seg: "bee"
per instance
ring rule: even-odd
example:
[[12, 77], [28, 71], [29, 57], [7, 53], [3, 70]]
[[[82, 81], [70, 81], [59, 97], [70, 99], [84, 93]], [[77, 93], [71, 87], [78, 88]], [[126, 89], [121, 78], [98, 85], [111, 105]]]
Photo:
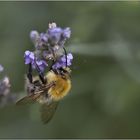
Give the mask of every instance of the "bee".
[[20, 105], [28, 103], [32, 103], [37, 102], [41, 104], [41, 119], [45, 124], [49, 122], [52, 118], [57, 108], [59, 101], [65, 97], [69, 92], [71, 88], [71, 80], [70, 75], [71, 71], [69, 67], [67, 67], [67, 61], [66, 63], [66, 67], [62, 68], [56, 70], [50, 69], [44, 77], [44, 75], [36, 64], [37, 71], [39, 75], [40, 76], [33, 77], [31, 73], [32, 73], [32, 67], [30, 63], [29, 68], [26, 80], [26, 88], [28, 95], [17, 101], [16, 105]]

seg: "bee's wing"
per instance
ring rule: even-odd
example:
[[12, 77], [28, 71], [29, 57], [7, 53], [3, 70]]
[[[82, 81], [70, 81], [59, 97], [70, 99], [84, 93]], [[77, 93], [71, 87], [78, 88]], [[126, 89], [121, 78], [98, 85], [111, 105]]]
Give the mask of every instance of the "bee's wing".
[[15, 103], [17, 104], [15, 105], [20, 105], [28, 103], [34, 103], [42, 94], [47, 93], [44, 91], [48, 91], [48, 89], [52, 87], [53, 85], [54, 87], [54, 82], [51, 83], [46, 86], [42, 88], [37, 92], [35, 93], [37, 94], [32, 94], [24, 97]]
[[20, 105], [29, 103], [33, 103], [37, 100], [36, 99], [40, 97], [41, 93], [37, 93], [39, 94], [34, 94], [27, 96], [23, 97], [23, 98], [16, 102], [16, 105]]
[[52, 102], [49, 104], [42, 104], [40, 111], [41, 111], [41, 119], [44, 124], [48, 123], [52, 118], [57, 108], [59, 102]]

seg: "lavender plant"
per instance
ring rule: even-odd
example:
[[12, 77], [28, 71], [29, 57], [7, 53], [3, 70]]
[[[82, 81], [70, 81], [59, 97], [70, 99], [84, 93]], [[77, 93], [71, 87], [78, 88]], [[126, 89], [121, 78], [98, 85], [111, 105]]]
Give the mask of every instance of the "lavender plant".
[[[71, 71], [69, 67], [70, 66], [72, 65], [73, 55], [70, 53], [67, 54], [65, 47], [64, 49], [64, 44], [69, 37], [70, 39], [70, 35], [71, 33], [70, 28], [67, 28], [63, 29], [59, 27], [57, 27], [55, 23], [51, 23], [53, 24], [49, 24], [49, 27], [46, 33], [40, 33], [40, 34], [36, 31], [31, 31], [30, 36], [31, 39], [34, 45], [35, 50], [32, 52], [28, 50], [24, 53], [25, 64], [29, 65], [27, 76], [26, 85], [26, 87], [28, 95], [20, 99], [16, 104], [19, 105], [26, 103], [33, 102], [37, 102], [41, 104], [41, 118], [44, 123], [47, 123], [53, 116], [57, 107], [59, 101], [65, 97], [69, 92], [71, 88], [71, 80], [70, 75]], [[32, 76], [32, 69], [33, 69], [37, 70], [39, 78]], [[44, 70], [45, 71], [47, 67], [49, 67], [49, 71], [45, 74]], [[50, 66], [50, 61], [52, 61], [52, 63]]]
[[[11, 88], [10, 80], [8, 76], [4, 76], [1, 80], [0, 78], [0, 107], [3, 107], [10, 104], [15, 103], [16, 99], [17, 99], [17, 95], [12, 93], [11, 94], [10, 86]], [[4, 70], [4, 68], [1, 64], [0, 67], [0, 75]]]
[[[53, 23], [49, 24], [49, 27], [45, 33], [39, 33], [38, 31], [34, 31], [36, 30], [30, 32], [30, 38], [33, 43], [34, 47], [35, 50], [32, 52], [28, 50], [26, 50], [24, 55], [25, 63], [26, 64], [31, 64], [33, 69], [36, 69], [36, 63], [42, 72], [44, 72], [44, 71], [49, 65], [48, 66], [49, 61], [53, 61], [53, 63], [52, 68], [54, 69], [62, 67], [65, 67], [65, 65], [64, 61], [66, 61], [66, 57], [67, 57], [67, 65], [70, 66], [72, 62], [73, 57], [71, 53], [68, 54], [64, 54], [64, 45], [66, 41], [70, 38], [71, 32], [70, 28], [68, 27], [63, 29], [59, 27], [57, 27], [56, 23]], [[66, 56], [64, 55], [68, 55]]]
[[[73, 56], [72, 53], [68, 53], [67, 55], [65, 48], [64, 47], [66, 41], [70, 38], [71, 32], [70, 28], [67, 28], [69, 27], [63, 29], [59, 27], [56, 26], [56, 23], [50, 23], [49, 26], [48, 30], [44, 33], [38, 33], [38, 31], [34, 31], [36, 30], [30, 32], [30, 38], [33, 43], [34, 47], [34, 51], [33, 52], [28, 50], [25, 51], [24, 56], [25, 64], [28, 65], [32, 65], [30, 66], [34, 69], [39, 69], [43, 74], [48, 67], [51, 67], [52, 70], [59, 70], [59, 69], [68, 67], [72, 65]], [[6, 105], [10, 103], [15, 103], [15, 102], [17, 98], [17, 94], [15, 94], [11, 93], [10, 89], [11, 85], [8, 76], [5, 76], [4, 78], [0, 80], [0, 105], [1, 107]], [[3, 66], [1, 64], [0, 66], [0, 72], [1, 74], [4, 70]], [[49, 63], [51, 60], [52, 64], [49, 66]]]

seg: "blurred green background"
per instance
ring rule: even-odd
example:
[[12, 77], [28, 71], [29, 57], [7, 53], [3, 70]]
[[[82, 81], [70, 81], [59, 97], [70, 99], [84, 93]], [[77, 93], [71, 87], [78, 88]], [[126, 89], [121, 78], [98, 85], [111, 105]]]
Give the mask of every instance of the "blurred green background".
[[10, 78], [12, 86], [11, 91], [18, 94], [22, 93], [26, 95], [24, 91], [24, 76], [26, 72], [26, 68], [23, 57], [25, 50], [34, 50], [32, 42], [30, 41], [29, 34], [31, 30], [38, 30], [40, 33], [46, 31], [49, 22], [56, 22], [59, 27], [71, 27], [72, 33], [71, 39], [66, 44], [66, 49], [74, 54], [74, 59], [72, 69], [72, 89], [69, 95], [63, 100], [61, 102], [52, 120], [45, 126], [40, 120], [39, 107], [36, 105], [17, 107], [14, 105], [4, 107], [0, 109], [0, 138], [140, 138], [140, 40], [140, 2], [0, 2], [0, 63], [5, 67], [5, 72]]

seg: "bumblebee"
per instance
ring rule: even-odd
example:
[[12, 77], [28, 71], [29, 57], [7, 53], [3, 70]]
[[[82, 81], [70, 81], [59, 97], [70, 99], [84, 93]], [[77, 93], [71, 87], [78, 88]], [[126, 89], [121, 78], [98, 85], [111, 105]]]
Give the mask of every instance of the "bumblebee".
[[30, 63], [29, 67], [28, 72], [26, 80], [26, 88], [28, 95], [19, 100], [16, 104], [19, 105], [28, 103], [32, 103], [37, 102], [41, 104], [41, 118], [43, 122], [43, 123], [47, 123], [50, 121], [54, 114], [57, 108], [59, 101], [65, 97], [69, 92], [71, 88], [71, 82], [70, 75], [71, 71], [70, 68], [67, 67], [67, 61], [66, 63], [66, 67], [55, 70], [52, 69], [48, 71], [46, 75], [44, 77], [44, 74], [42, 73], [36, 63], [36, 68], [39, 76], [33, 77], [32, 74], [32, 67]]

